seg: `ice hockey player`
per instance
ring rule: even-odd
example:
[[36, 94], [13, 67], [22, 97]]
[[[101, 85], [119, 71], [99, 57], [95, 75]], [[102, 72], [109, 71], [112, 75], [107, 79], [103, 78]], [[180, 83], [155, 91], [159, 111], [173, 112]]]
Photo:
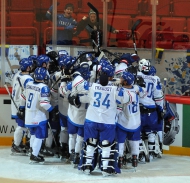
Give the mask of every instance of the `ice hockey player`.
[[68, 83], [68, 89], [70, 86], [71, 93], [68, 98], [69, 102], [68, 115], [68, 121], [67, 126], [68, 124], [69, 142], [69, 146], [70, 160], [74, 162], [73, 163], [75, 167], [79, 164], [80, 154], [81, 151], [84, 134], [84, 123], [86, 114], [87, 106], [88, 108], [88, 103], [79, 104], [77, 99], [79, 95], [83, 95], [88, 92], [88, 83], [87, 81], [90, 77], [90, 67], [88, 63], [86, 62], [82, 62], [75, 67], [72, 75], [73, 79], [72, 83]]
[[11, 148], [12, 153], [15, 154], [25, 155], [26, 153], [26, 151], [22, 144], [22, 141], [23, 135], [26, 131], [24, 119], [25, 109], [20, 106], [20, 96], [23, 91], [24, 89], [25, 91], [26, 84], [31, 81], [33, 81], [33, 79], [30, 75], [30, 73], [32, 70], [32, 64], [33, 64], [32, 60], [27, 58], [23, 58], [19, 63], [20, 67], [20, 71], [19, 71], [14, 75], [12, 85], [13, 89], [12, 90], [12, 95], [13, 99], [18, 107], [19, 107], [19, 110], [20, 111], [17, 111], [16, 106], [12, 103], [11, 102], [11, 107], [12, 119], [15, 119], [17, 126], [14, 133], [14, 141]]
[[58, 60], [60, 71], [56, 72], [53, 76], [52, 78], [53, 82], [53, 86], [51, 90], [52, 98], [53, 101], [54, 99], [54, 103], [57, 102], [53, 105], [56, 106], [56, 104], [58, 109], [59, 115], [58, 115], [60, 127], [59, 139], [60, 147], [60, 154], [62, 159], [64, 158], [68, 159], [69, 158], [68, 141], [67, 119], [67, 115], [68, 109], [69, 104], [67, 96], [65, 94], [65, 88], [69, 80], [70, 82], [71, 80], [70, 75], [69, 68], [72, 63], [72, 57], [70, 56], [60, 56], [58, 59]]
[[122, 75], [121, 78], [121, 84], [124, 89], [124, 91], [128, 91], [133, 92], [136, 96], [136, 101], [134, 101], [130, 104], [126, 105], [127, 104], [122, 104], [118, 106], [118, 109], [120, 109], [120, 111], [118, 114], [118, 120], [116, 124], [117, 125], [116, 129], [116, 133], [117, 141], [119, 145], [119, 157], [118, 164], [119, 168], [122, 168], [123, 162], [125, 158], [124, 157], [124, 149], [125, 145], [124, 144], [126, 140], [127, 139], [129, 143], [129, 147], [132, 159], [132, 165], [133, 167], [137, 167], [139, 151], [139, 143], [140, 137], [141, 123], [140, 114], [139, 101], [139, 97], [143, 98], [144, 97], [146, 96], [146, 91], [138, 85], [134, 85], [135, 78], [133, 74], [125, 71]]
[[141, 122], [141, 132], [146, 134], [147, 137], [148, 135], [148, 148], [150, 159], [150, 160], [153, 159], [155, 151], [155, 126], [158, 122], [158, 117], [157, 108], [159, 107], [159, 111], [163, 110], [163, 93], [159, 83], [157, 82], [157, 78], [153, 77], [155, 76], [148, 75], [150, 70], [150, 63], [149, 61], [145, 59], [141, 59], [139, 62], [139, 66], [138, 68], [139, 72], [137, 73], [137, 77], [139, 76], [143, 78], [146, 86], [147, 96], [143, 98], [140, 98], [140, 102]]
[[138, 62], [140, 58], [139, 59], [138, 55], [134, 54], [126, 53], [128, 54], [123, 54], [120, 59], [119, 62], [120, 63], [116, 66], [115, 71], [115, 78], [120, 78], [123, 72], [128, 70], [128, 66], [129, 67], [133, 64], [131, 63]]
[[[159, 138], [158, 140], [159, 140], [160, 151], [162, 152], [163, 135], [163, 121], [164, 115], [163, 108], [164, 102], [162, 99], [160, 102], [159, 98], [156, 103], [158, 116], [158, 121], [156, 125], [155, 126], [155, 130]], [[153, 66], [150, 67], [149, 75], [151, 75], [155, 77], [157, 81], [158, 85], [157, 83], [157, 89], [161, 89], [162, 89], [163, 92], [163, 90], [160, 82], [160, 78], [156, 75], [156, 68]], [[158, 157], [161, 157], [161, 154], [158, 154]], [[159, 90], [157, 91], [160, 92]], [[159, 106], [158, 104], [159, 102]]]
[[34, 82], [30, 82], [26, 85], [26, 89], [21, 95], [22, 98], [21, 103], [21, 107], [25, 107], [25, 126], [28, 127], [34, 136], [35, 137], [31, 139], [32, 148], [32, 152], [30, 158], [30, 163], [44, 163], [45, 159], [41, 156], [39, 156], [39, 152], [42, 144], [42, 140], [47, 137], [47, 125], [49, 116], [49, 112], [54, 109], [53, 108], [50, 103], [50, 90], [48, 86], [44, 83], [44, 81], [47, 76], [47, 72], [45, 68], [41, 67], [35, 69], [34, 74], [35, 79]]
[[114, 158], [117, 158], [115, 138], [115, 129], [116, 127], [115, 122], [117, 103], [126, 103], [130, 104], [135, 96], [134, 93], [127, 92], [123, 92], [122, 87], [120, 90], [115, 86], [108, 80], [112, 80], [114, 73], [114, 67], [109, 64], [102, 64], [101, 72], [99, 80], [99, 84], [97, 83], [93, 83], [89, 90], [88, 96], [80, 96], [79, 99], [81, 102], [85, 102], [89, 101], [89, 105], [86, 116], [84, 128], [84, 139], [85, 143], [83, 153], [81, 156], [81, 163], [79, 169], [83, 170], [86, 174], [90, 174], [94, 170], [95, 166], [94, 164], [96, 160], [95, 156], [95, 152], [99, 143], [102, 151], [101, 158], [102, 167], [101, 168], [103, 176], [111, 175], [117, 173], [121, 173], [117, 166], [117, 160]]

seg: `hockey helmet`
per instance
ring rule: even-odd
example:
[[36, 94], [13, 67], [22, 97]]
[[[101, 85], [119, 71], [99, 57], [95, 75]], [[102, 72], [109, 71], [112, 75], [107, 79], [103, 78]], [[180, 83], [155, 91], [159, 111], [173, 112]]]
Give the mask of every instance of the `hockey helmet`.
[[103, 63], [101, 68], [101, 72], [105, 73], [108, 77], [113, 77], [115, 72], [115, 69], [111, 64], [107, 63], [109, 64]]
[[69, 54], [66, 50], [59, 50], [58, 52], [58, 56], [62, 57], [62, 56], [66, 57], [70, 55]]
[[23, 58], [19, 63], [21, 71], [26, 71], [29, 66], [30, 68], [33, 64], [33, 61], [31, 59], [27, 58]]
[[156, 73], [156, 68], [154, 66], [150, 66], [149, 74], [147, 75], [152, 75], [153, 77]]
[[69, 69], [70, 65], [71, 67], [73, 57], [69, 56], [65, 57], [66, 56], [63, 56], [59, 57], [58, 61], [60, 69], [62, 67]]
[[150, 61], [145, 59], [141, 59], [139, 62], [139, 66], [138, 67], [139, 71], [144, 72], [149, 72], [150, 68]]
[[43, 63], [46, 63], [46, 65], [49, 63], [50, 59], [47, 55], [39, 55], [37, 58], [37, 65], [38, 67], [42, 67]]
[[132, 85], [134, 82], [135, 78], [133, 74], [129, 72], [123, 72], [122, 76], [121, 76], [127, 83], [127, 85]]
[[39, 67], [35, 69], [34, 74], [34, 78], [37, 80], [45, 80], [47, 75], [47, 70], [46, 69], [42, 67]]

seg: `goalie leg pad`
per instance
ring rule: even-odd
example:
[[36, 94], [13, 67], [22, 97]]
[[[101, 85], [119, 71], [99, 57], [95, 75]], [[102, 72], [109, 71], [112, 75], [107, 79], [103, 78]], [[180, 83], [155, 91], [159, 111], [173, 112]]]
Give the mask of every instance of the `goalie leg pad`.
[[91, 174], [89, 173], [91, 172], [95, 169], [97, 162], [98, 152], [97, 143], [97, 139], [93, 139], [91, 138], [87, 140], [88, 141], [83, 143], [83, 147], [81, 153], [80, 163], [79, 164], [78, 169], [83, 171], [87, 174]]
[[104, 175], [105, 173], [110, 174], [120, 173], [121, 172], [119, 168], [118, 167], [117, 161], [118, 157], [118, 147], [116, 147], [116, 142], [114, 142], [110, 145], [109, 141], [105, 140], [103, 140], [102, 143], [102, 155], [101, 160], [102, 166], [101, 170], [102, 168], [102, 174]]

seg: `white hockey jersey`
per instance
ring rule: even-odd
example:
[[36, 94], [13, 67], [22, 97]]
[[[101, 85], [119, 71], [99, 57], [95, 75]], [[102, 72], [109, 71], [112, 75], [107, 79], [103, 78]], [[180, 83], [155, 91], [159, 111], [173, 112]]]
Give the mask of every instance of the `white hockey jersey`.
[[136, 85], [133, 85], [133, 87], [129, 89], [128, 88], [124, 88], [125, 91], [135, 92], [134, 93], [136, 96], [136, 100], [132, 102], [133, 103], [127, 105], [125, 104], [119, 105], [118, 108], [119, 111], [117, 125], [118, 126], [122, 129], [126, 131], [130, 131], [131, 132], [135, 131], [140, 127], [141, 123], [140, 112], [139, 101], [139, 97], [142, 98], [144, 98], [145, 97], [147, 93], [140, 87]]
[[[61, 77], [62, 73], [61, 72], [63, 71], [58, 71], [60, 72], [56, 72], [52, 78], [53, 79], [53, 83], [54, 87], [51, 90], [52, 97], [51, 102], [53, 106], [57, 106], [58, 104], [58, 109], [60, 113], [64, 116], [67, 116], [68, 112], [69, 103], [67, 97], [68, 97], [64, 92], [65, 90], [64, 89], [66, 86], [66, 82], [61, 82], [61, 80], [58, 82], [57, 82], [60, 77]], [[58, 83], [54, 85], [55, 82], [56, 82]]]
[[[117, 89], [119, 88], [115, 86], [114, 87], [112, 82], [109, 82], [107, 86], [103, 86], [99, 84], [95, 83], [93, 83], [89, 90], [88, 99], [90, 103], [88, 108], [87, 111], [86, 117], [86, 121], [99, 123], [110, 124], [115, 124], [116, 122], [115, 117], [116, 119], [117, 104], [126, 103], [126, 105], [131, 103], [134, 100], [135, 94], [127, 91], [125, 92], [123, 88]], [[85, 103], [85, 97], [81, 97], [80, 100]]]
[[137, 75], [142, 77], [144, 80], [146, 84], [146, 86], [147, 96], [143, 98], [140, 98], [140, 103], [144, 105], [145, 107], [150, 108], [156, 108], [156, 104], [155, 101], [160, 101], [160, 103], [162, 103], [161, 100], [162, 102], [164, 98], [163, 94], [162, 89], [159, 88], [159, 84], [157, 78], [155, 76], [147, 75], [143, 74], [142, 72], [138, 72]]
[[47, 123], [49, 118], [49, 113], [53, 108], [51, 104], [50, 103], [50, 91], [49, 87], [45, 84], [43, 83], [31, 82], [26, 85], [26, 89], [23, 94], [22, 92], [21, 99], [22, 97], [21, 104], [23, 106], [25, 106], [25, 125], [30, 127], [34, 127], [39, 125], [41, 123]]
[[[14, 76], [12, 82], [12, 97], [19, 109], [20, 103], [20, 96], [22, 92], [25, 88], [27, 83], [33, 81], [33, 78], [28, 74], [23, 75], [21, 72], [22, 71], [18, 71]], [[11, 105], [11, 116], [14, 120], [14, 118], [18, 118], [17, 113], [18, 112], [15, 105], [12, 102]], [[21, 86], [20, 85], [18, 80], [20, 80]]]
[[126, 71], [126, 70], [128, 67], [126, 63], [121, 63], [117, 65], [115, 69], [115, 76], [116, 78], [120, 78], [121, 74], [125, 71]]
[[[77, 109], [74, 105], [70, 105], [69, 103], [68, 114], [68, 118], [69, 122], [73, 123], [74, 125], [79, 127], [83, 127], [85, 119], [86, 113], [88, 107], [88, 103], [81, 103], [80, 107], [78, 108]], [[88, 93], [88, 91], [89, 85], [87, 81], [83, 79], [81, 75], [77, 75], [72, 82], [71, 96], [76, 95], [83, 95], [87, 93]]]

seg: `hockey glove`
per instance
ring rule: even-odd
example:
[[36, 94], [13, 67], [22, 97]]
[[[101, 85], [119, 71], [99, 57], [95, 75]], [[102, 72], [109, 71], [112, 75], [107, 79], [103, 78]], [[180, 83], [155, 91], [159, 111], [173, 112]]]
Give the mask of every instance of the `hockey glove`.
[[64, 75], [62, 76], [61, 77], [61, 82], [66, 82], [66, 83], [70, 81], [71, 81], [71, 79], [69, 75]]
[[136, 77], [135, 84], [139, 85], [140, 87], [144, 87], [145, 89], [146, 85], [143, 78], [141, 77]]
[[137, 68], [134, 66], [129, 66], [127, 69], [127, 71], [135, 75], [137, 74]]
[[19, 108], [19, 112], [18, 110], [17, 115], [20, 119], [25, 120], [25, 108]]
[[78, 108], [80, 107], [81, 103], [79, 99], [79, 98], [78, 94], [77, 96], [70, 96], [70, 95], [69, 93], [68, 100], [71, 105], [73, 105]]
[[55, 122], [59, 121], [59, 111], [57, 107], [55, 107], [50, 113], [51, 118], [53, 122]]

